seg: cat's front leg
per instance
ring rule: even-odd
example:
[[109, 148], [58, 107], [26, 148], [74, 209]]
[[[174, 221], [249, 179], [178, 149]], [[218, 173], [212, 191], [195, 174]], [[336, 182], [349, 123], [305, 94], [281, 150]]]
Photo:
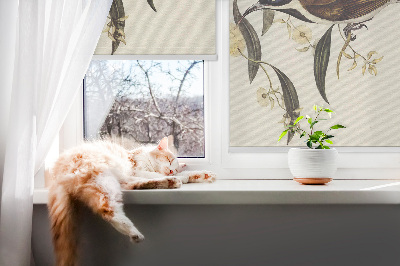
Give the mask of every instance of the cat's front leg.
[[142, 189], [172, 189], [181, 187], [182, 183], [182, 181], [178, 178], [174, 176], [164, 176], [161, 178], [156, 178], [152, 179], [140, 177], [133, 177], [128, 181], [121, 184], [121, 188], [129, 190]]
[[216, 174], [212, 172], [208, 171], [184, 171], [175, 176], [181, 179], [182, 183], [211, 183], [216, 181]]

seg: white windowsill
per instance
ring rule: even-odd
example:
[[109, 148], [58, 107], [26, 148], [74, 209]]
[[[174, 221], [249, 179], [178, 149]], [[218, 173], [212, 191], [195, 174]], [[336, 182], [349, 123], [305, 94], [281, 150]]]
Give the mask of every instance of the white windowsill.
[[[320, 186], [309, 186], [301, 185], [291, 180], [219, 180], [212, 184], [189, 184], [183, 185], [180, 189], [166, 190], [146, 190], [124, 191], [124, 202], [127, 204], [400, 204], [400, 180], [335, 180], [326, 185]], [[34, 204], [47, 204], [48, 193], [47, 189], [35, 189], [33, 197]]]

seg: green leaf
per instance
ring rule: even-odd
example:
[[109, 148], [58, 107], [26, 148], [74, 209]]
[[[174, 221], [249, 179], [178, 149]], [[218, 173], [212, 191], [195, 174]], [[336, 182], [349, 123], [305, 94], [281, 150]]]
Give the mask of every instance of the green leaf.
[[263, 24], [262, 35], [260, 36], [263, 36], [270, 28], [272, 26], [275, 14], [275, 11], [274, 11], [270, 9], [263, 9]]
[[310, 140], [313, 142], [318, 142], [320, 138], [320, 135], [315, 133], [314, 133], [310, 136]]
[[308, 122], [311, 126], [312, 122], [312, 118], [309, 118], [308, 121]]
[[310, 128], [313, 128], [314, 125], [320, 121], [314, 121], [310, 124]]
[[331, 140], [327, 139], [325, 141], [330, 144], [334, 144], [333, 143]]
[[[239, 28], [245, 40], [248, 54], [248, 58], [255, 61], [260, 61], [262, 53], [261, 50], [261, 45], [257, 34], [253, 27], [246, 18], [242, 18], [242, 14], [241, 14], [237, 5], [237, 0], [234, 0], [233, 5], [233, 14], [234, 20], [236, 24], [240, 21]], [[252, 82], [257, 74], [259, 68], [259, 64], [248, 60], [248, 71], [250, 83]]]
[[278, 140], [278, 143], [288, 132], [288, 130], [286, 130], [282, 132]]
[[317, 149], [331, 149], [329, 147], [324, 145], [321, 140], [320, 142], [319, 140], [319, 147], [318, 145]]
[[294, 125], [295, 125], [301, 120], [305, 117], [303, 116], [301, 116], [297, 118], [293, 124]]
[[327, 108], [323, 110], [328, 113], [333, 113], [333, 111], [329, 109], [328, 110]]
[[335, 137], [332, 135], [326, 135], [320, 140], [324, 140], [329, 139]]
[[311, 140], [308, 140], [307, 142], [307, 146], [312, 149], [312, 144]]
[[[282, 72], [277, 68], [272, 65], [268, 65], [275, 71], [280, 81], [285, 105], [287, 114], [291, 119], [290, 125], [291, 124], [292, 124], [292, 126], [299, 116], [299, 113], [295, 111], [300, 107], [300, 106], [296, 89], [290, 79]], [[288, 135], [287, 144], [289, 144], [292, 139], [294, 135], [294, 131], [290, 131]]]
[[334, 129], [346, 128], [346, 127], [339, 124], [338, 124], [336, 125], [335, 125], [329, 128]]
[[317, 87], [323, 99], [329, 104], [329, 102], [326, 96], [325, 87], [325, 82], [326, 74], [329, 62], [330, 53], [331, 45], [331, 35], [332, 29], [334, 25], [332, 25], [326, 32], [319, 41], [316, 47], [314, 61], [314, 74]]
[[301, 139], [303, 137], [307, 134], [304, 132], [302, 132], [300, 136]]
[[322, 135], [326, 135], [321, 131], [318, 131], [314, 132], [315, 135], [319, 137], [324, 136]]

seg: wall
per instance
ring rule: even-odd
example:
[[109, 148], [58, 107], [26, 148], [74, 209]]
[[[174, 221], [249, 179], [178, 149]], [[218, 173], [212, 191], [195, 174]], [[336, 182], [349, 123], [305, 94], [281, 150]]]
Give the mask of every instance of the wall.
[[[264, 265], [281, 266], [285, 265], [362, 266], [400, 265], [400, 206], [390, 205], [357, 206], [351, 205], [294, 206], [262, 205], [218, 205], [208, 206], [198, 205], [128, 205], [126, 209], [127, 214], [146, 237], [142, 244], [131, 244], [127, 237], [123, 237], [105, 222], [87, 210], [83, 210], [80, 242], [81, 262], [82, 266], [121, 265], [149, 266], [156, 265], [188, 265], [193, 266], [218, 265]], [[53, 259], [46, 205], [35, 205], [33, 221], [33, 251], [37, 266], [46, 265], [53, 265]]]

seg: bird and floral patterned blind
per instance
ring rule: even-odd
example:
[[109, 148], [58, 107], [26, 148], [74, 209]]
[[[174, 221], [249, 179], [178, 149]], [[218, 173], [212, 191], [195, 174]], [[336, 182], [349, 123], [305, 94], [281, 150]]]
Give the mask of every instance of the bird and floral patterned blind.
[[400, 128], [400, 46], [399, 24], [400, 1], [377, 0], [230, 0], [230, 147], [305, 146], [305, 141], [287, 133], [283, 142], [277, 142], [279, 135], [300, 116], [313, 115], [313, 105], [324, 106], [335, 111], [331, 118], [318, 124], [319, 128], [324, 130], [337, 123], [345, 125], [347, 129], [335, 132], [334, 146], [400, 146], [399, 132]]
[[194, 1], [182, 0], [114, 0], [111, 7], [106, 24], [102, 33], [95, 51], [95, 55], [182, 55], [195, 56], [196, 59], [216, 59], [216, 42], [215, 13], [216, 5], [215, 0], [198, 0]]

